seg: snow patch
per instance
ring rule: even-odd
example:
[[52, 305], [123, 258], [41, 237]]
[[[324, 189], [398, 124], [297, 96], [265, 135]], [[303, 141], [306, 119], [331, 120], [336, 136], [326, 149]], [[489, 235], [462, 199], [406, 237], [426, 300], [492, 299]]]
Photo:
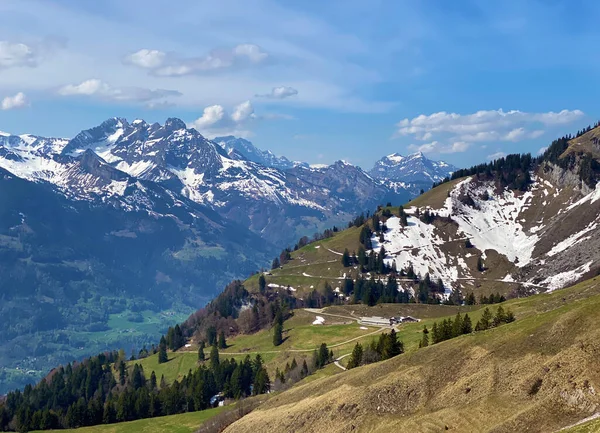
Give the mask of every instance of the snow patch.
[[547, 278], [542, 281], [540, 285], [547, 287], [549, 292], [565, 287], [581, 278], [585, 273], [589, 272], [591, 266], [593, 261], [587, 263], [582, 265], [575, 269], [557, 274]]
[[315, 325], [323, 325], [325, 321], [325, 319], [321, 316], [316, 316], [316, 318], [313, 322], [312, 324]]

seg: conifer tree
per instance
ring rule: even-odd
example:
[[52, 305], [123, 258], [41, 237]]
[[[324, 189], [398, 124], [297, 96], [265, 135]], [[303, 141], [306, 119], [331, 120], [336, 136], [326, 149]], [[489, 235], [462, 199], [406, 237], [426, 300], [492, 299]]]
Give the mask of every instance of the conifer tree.
[[355, 368], [361, 365], [362, 361], [363, 352], [363, 348], [361, 344], [360, 343], [356, 343], [349, 360], [347, 366], [348, 370], [349, 369]]
[[432, 328], [432, 333], [431, 331], [432, 337], [432, 344], [434, 344], [438, 343], [442, 341], [441, 330], [436, 321], [433, 325]]
[[346, 267], [350, 267], [351, 265], [350, 253], [349, 252], [347, 248], [346, 248], [343, 253], [341, 261], [343, 266]]
[[217, 372], [220, 364], [219, 353], [218, 349], [216, 345], [213, 345], [211, 349], [209, 360], [210, 360], [210, 368], [213, 372]]
[[485, 330], [489, 329], [492, 323], [492, 319], [493, 317], [491, 312], [488, 307], [486, 307], [481, 317], [476, 326], [476, 331], [481, 330]]
[[227, 347], [226, 340], [225, 336], [224, 331], [221, 331], [219, 335], [218, 344], [218, 348], [222, 349], [226, 349]]
[[308, 366], [306, 362], [306, 359], [304, 359], [301, 371], [301, 377], [305, 377], [308, 376], [309, 372]]
[[162, 336], [159, 344], [158, 361], [159, 364], [168, 362], [167, 348], [167, 344], [165, 339], [164, 336]]
[[464, 334], [471, 334], [473, 330], [471, 320], [467, 312], [464, 318], [462, 324], [462, 328], [461, 333]]
[[266, 290], [266, 280], [263, 274], [261, 274], [259, 278], [259, 289], [260, 293], [264, 295], [264, 294]]
[[425, 324], [422, 333], [422, 338], [420, 342], [420, 347], [427, 347], [429, 344], [429, 331], [426, 326]]
[[282, 344], [283, 340], [283, 339], [282, 335], [283, 329], [282, 323], [280, 321], [276, 321], [273, 327], [273, 344], [274, 346], [278, 346]]
[[461, 335], [462, 335], [463, 323], [463, 319], [459, 311], [457, 313], [454, 320], [452, 324], [452, 337], [457, 337]]
[[205, 345], [204, 341], [201, 341], [199, 345], [198, 354], [198, 360], [201, 361], [205, 361], [205, 355], [204, 348], [205, 350]]

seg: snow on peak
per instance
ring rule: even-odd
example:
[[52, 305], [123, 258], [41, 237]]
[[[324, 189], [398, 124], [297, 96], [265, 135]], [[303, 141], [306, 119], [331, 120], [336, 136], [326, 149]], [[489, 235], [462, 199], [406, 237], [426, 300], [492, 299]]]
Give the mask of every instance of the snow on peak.
[[385, 158], [389, 160], [394, 162], [399, 163], [405, 159], [405, 157], [398, 153], [393, 153], [391, 154], [386, 156]]
[[0, 136], [2, 136], [6, 137], [11, 136], [11, 134], [6, 132], [0, 131]]

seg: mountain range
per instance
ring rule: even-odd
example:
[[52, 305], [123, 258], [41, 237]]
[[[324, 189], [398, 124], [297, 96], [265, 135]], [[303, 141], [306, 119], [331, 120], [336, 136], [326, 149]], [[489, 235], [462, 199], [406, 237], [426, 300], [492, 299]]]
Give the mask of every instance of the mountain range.
[[[384, 158], [368, 173], [341, 160], [329, 166], [315, 168], [304, 162], [293, 162], [257, 148], [250, 141], [233, 137], [221, 137], [212, 142], [177, 118], [167, 119], [164, 125], [137, 120], [130, 123], [123, 118], [111, 118], [96, 127], [83, 131], [70, 140], [38, 137], [30, 135], [13, 136], [5, 133], [0, 136], [0, 166], [25, 179], [52, 183], [67, 195], [80, 199], [114, 199], [120, 195], [127, 177], [154, 182], [197, 203], [208, 206], [224, 217], [236, 221], [278, 246], [291, 243], [301, 236], [314, 233], [334, 224], [343, 224], [355, 214], [374, 207], [381, 202], [401, 203], [417, 195], [421, 189], [430, 189], [431, 183], [449, 175], [456, 169], [446, 163], [430, 161], [420, 153], [404, 158], [396, 154]], [[89, 169], [94, 157], [97, 165], [90, 176], [86, 176], [79, 165], [84, 164]]]
[[[0, 391], [29, 381], [51, 366], [114, 347], [143, 345], [168, 326], [203, 305], [230, 280], [246, 276], [268, 264], [277, 251], [305, 236], [335, 225], [345, 225], [355, 214], [374, 208], [382, 202], [403, 203], [417, 194], [421, 184], [407, 182], [392, 189], [386, 180], [375, 179], [360, 168], [342, 161], [318, 169], [260, 150], [246, 140], [226, 136], [211, 142], [179, 119], [171, 118], [163, 124], [112, 118], [69, 139], [0, 133], [0, 269], [2, 273], [0, 313], [8, 317], [0, 330]], [[148, 325], [131, 327], [140, 320]], [[392, 173], [389, 178], [402, 180]]]

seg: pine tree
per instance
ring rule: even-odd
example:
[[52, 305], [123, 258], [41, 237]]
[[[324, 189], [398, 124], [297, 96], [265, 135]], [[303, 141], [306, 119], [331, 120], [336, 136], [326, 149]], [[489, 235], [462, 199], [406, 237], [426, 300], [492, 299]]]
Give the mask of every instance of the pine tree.
[[210, 360], [210, 369], [214, 372], [218, 372], [219, 366], [220, 364], [219, 353], [218, 349], [216, 345], [213, 345], [211, 349], [209, 360]]
[[261, 274], [259, 278], [259, 289], [260, 293], [264, 295], [264, 294], [266, 290], [266, 280], [263, 274]]
[[152, 371], [150, 379], [150, 389], [152, 390], [156, 389], [157, 385], [157, 379], [156, 375], [154, 371]]
[[420, 347], [427, 347], [429, 344], [429, 331], [426, 326], [425, 324], [422, 333], [423, 333], [422, 338], [420, 342]]
[[362, 361], [363, 352], [363, 348], [361, 344], [360, 343], [356, 343], [349, 360], [347, 366], [348, 370], [349, 369], [355, 368], [361, 365]]
[[461, 335], [462, 335], [463, 325], [463, 319], [459, 311], [457, 313], [453, 322], [452, 327], [452, 337], [457, 337]]
[[404, 346], [402, 342], [403, 341], [398, 340], [397, 337], [396, 330], [392, 329], [389, 335], [389, 342], [388, 357], [390, 358], [401, 354], [404, 353]]
[[467, 296], [465, 300], [465, 304], [468, 305], [475, 305], [476, 303], [475, 294], [474, 296], [473, 292], [470, 292]]
[[205, 361], [205, 355], [204, 348], [205, 350], [205, 345], [204, 341], [201, 341], [199, 345], [198, 354], [198, 360], [201, 361]]
[[226, 349], [227, 347], [226, 340], [225, 336], [224, 331], [221, 331], [219, 335], [218, 344], [218, 348], [222, 349]]
[[273, 344], [274, 346], [278, 346], [282, 344], [283, 340], [282, 334], [283, 330], [283, 326], [280, 322], [276, 321], [273, 327]]
[[492, 323], [492, 314], [488, 307], [486, 307], [481, 317], [476, 326], [476, 330], [485, 330], [489, 329]]
[[473, 332], [472, 324], [471, 320], [468, 314], [465, 314], [465, 316], [462, 323], [462, 328], [461, 333], [464, 334], [469, 334]]
[[344, 267], [350, 267], [351, 265], [351, 261], [349, 252], [347, 248], [346, 248], [343, 253], [342, 257], [341, 262]]
[[167, 344], [165, 339], [164, 336], [162, 336], [159, 344], [158, 361], [159, 364], [168, 362], [167, 348]]
[[434, 344], [438, 343], [442, 340], [439, 327], [438, 326], [437, 322], [434, 322], [433, 326], [432, 327], [432, 333], [431, 331], [432, 337], [432, 344]]
[[306, 362], [306, 359], [304, 359], [301, 371], [301, 377], [305, 377], [308, 376], [309, 372], [308, 366]]

